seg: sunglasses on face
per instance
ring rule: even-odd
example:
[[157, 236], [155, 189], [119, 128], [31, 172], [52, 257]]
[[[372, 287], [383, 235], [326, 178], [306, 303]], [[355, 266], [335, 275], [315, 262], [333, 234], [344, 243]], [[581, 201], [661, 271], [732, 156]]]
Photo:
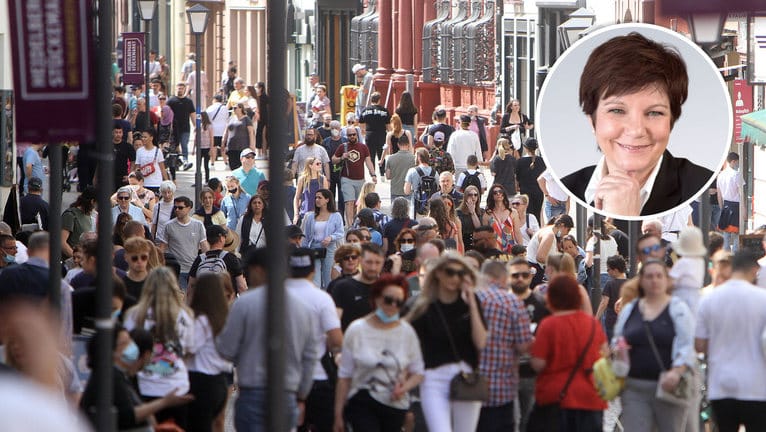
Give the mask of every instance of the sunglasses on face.
[[531, 272], [525, 271], [527, 272], [522, 272], [512, 273], [510, 274], [511, 278], [523, 278], [525, 279], [531, 276]]
[[130, 200], [130, 197], [128, 196], [120, 196], [116, 198], [119, 200]]
[[503, 195], [504, 193], [503, 191], [498, 189], [499, 190], [494, 190], [493, 193], [495, 195]]
[[350, 255], [343, 257], [342, 260], [346, 261], [350, 261], [358, 259], [360, 257], [357, 255]]
[[183, 210], [187, 208], [188, 207], [182, 206], [175, 206], [175, 209], [178, 210]]
[[249, 159], [254, 159], [255, 157], [255, 155], [251, 153], [246, 156], [243, 157]]
[[363, 241], [369, 241], [371, 240], [371, 236], [362, 236], [361, 239]]
[[458, 269], [450, 267], [446, 267], [444, 270], [445, 275], [449, 277], [459, 276], [460, 278], [464, 277], [467, 273], [468, 272], [464, 269]]
[[479, 195], [476, 193], [469, 193], [465, 195], [468, 197], [476, 197]]
[[511, 203], [511, 206], [519, 206], [522, 204], [519, 202], [515, 202]]
[[147, 261], [148, 259], [148, 255], [134, 255], [130, 257], [130, 260], [133, 262], [138, 262], [139, 260], [143, 261]]
[[357, 136], [357, 134], [355, 133], [347, 133], [347, 137], [350, 136]]
[[405, 304], [404, 300], [395, 298], [391, 296], [383, 296], [383, 301], [385, 305], [395, 305], [399, 308], [400, 308]]
[[415, 243], [415, 239], [413, 238], [404, 238], [400, 240], [400, 243], [405, 244], [413, 244]]
[[655, 244], [655, 245], [642, 248], [641, 251], [644, 255], [648, 255], [661, 249], [662, 249], [662, 245], [660, 244]]

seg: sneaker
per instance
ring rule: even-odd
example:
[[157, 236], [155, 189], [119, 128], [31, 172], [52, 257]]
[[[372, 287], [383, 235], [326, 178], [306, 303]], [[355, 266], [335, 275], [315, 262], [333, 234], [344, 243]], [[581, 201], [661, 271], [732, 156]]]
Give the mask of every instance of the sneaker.
[[193, 163], [189, 162], [187, 162], [182, 166], [182, 170], [186, 171], [190, 169], [193, 165]]

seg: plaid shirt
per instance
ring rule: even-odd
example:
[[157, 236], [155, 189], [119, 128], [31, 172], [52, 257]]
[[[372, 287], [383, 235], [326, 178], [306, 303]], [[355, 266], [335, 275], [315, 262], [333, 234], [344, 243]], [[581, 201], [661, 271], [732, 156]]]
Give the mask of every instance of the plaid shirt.
[[512, 402], [517, 394], [519, 379], [519, 355], [517, 351], [518, 346], [532, 341], [529, 317], [523, 303], [511, 293], [497, 285], [492, 284], [485, 290], [477, 291], [479, 297], [488, 332], [488, 338], [486, 346], [482, 351], [480, 357], [480, 373], [487, 378], [489, 385], [489, 399], [483, 406], [492, 407], [504, 405]]

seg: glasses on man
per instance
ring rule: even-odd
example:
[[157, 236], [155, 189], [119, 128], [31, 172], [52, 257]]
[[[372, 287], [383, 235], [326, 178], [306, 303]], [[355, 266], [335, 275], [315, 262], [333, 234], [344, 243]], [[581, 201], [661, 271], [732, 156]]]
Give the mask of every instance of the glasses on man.
[[148, 255], [144, 254], [140, 255], [132, 255], [129, 259], [133, 262], [144, 261], [148, 261]]
[[400, 308], [404, 305], [405, 301], [402, 299], [395, 298], [391, 296], [383, 296], [383, 301], [385, 305], [395, 305], [399, 308]]
[[130, 200], [130, 196], [118, 196], [117, 199], [122, 201], [129, 200]]
[[357, 134], [355, 133], [348, 133], [345, 135], [350, 136], [357, 136]]
[[648, 255], [661, 249], [662, 249], [662, 245], [660, 244], [656, 244], [654, 245], [645, 247], [641, 249], [641, 251], [644, 255]]
[[251, 153], [245, 156], [244, 157], [244, 158], [253, 159], [255, 158], [255, 154]]
[[511, 278], [521, 278], [525, 279], [530, 277], [531, 273], [532, 272], [527, 271], [525, 272], [520, 272], [512, 273], [510, 274]]
[[187, 208], [186, 206], [175, 206], [174, 208], [177, 210], [183, 210]]

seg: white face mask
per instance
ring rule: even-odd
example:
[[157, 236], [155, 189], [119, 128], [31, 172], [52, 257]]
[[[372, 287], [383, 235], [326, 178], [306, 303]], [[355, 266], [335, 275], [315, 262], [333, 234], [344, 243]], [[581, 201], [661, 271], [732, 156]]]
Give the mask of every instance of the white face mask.
[[404, 243], [400, 245], [400, 251], [404, 253], [414, 249], [415, 245], [411, 243]]
[[331, 135], [336, 138], [340, 136], [340, 131], [336, 129], [334, 129], [331, 131]]

